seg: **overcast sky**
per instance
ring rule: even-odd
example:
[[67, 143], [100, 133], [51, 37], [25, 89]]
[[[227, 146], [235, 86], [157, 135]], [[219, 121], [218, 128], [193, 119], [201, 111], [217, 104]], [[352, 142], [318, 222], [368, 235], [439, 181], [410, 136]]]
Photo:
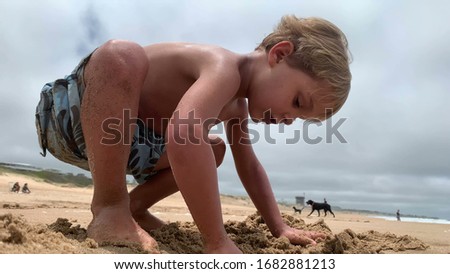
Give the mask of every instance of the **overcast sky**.
[[[288, 127], [250, 125], [255, 131], [255, 150], [270, 177], [276, 197], [281, 201], [294, 202], [294, 196], [306, 194], [306, 198], [321, 201], [326, 197], [330, 204], [346, 208], [377, 210], [394, 213], [398, 208], [404, 213], [432, 216], [450, 219], [450, 107], [450, 28], [449, 19], [450, 1], [285, 1], [281, 0], [265, 1], [111, 1], [50, 1], [0, 0], [0, 162], [18, 162], [78, 173], [83, 171], [60, 162], [51, 156], [41, 157], [34, 124], [35, 109], [42, 85], [70, 73], [82, 57], [104, 42], [112, 38], [129, 39], [144, 45], [157, 42], [182, 41], [215, 44], [239, 53], [249, 53], [267, 35], [285, 14], [294, 14], [300, 17], [318, 16], [330, 20], [341, 28], [347, 36], [353, 57], [351, 68], [353, 76], [352, 89], [346, 104], [329, 125], [340, 125], [337, 130], [347, 142], [342, 142], [333, 134], [331, 143], [326, 142], [327, 125], [309, 125], [307, 134], [303, 130], [303, 124], [300, 120]], [[230, 151], [219, 171], [220, 189], [223, 194], [246, 195], [236, 174]], [[302, 138], [294, 144], [285, 144], [299, 132]], [[309, 144], [308, 139], [324, 138], [317, 144]], [[275, 145], [263, 136], [268, 134], [275, 139]]]

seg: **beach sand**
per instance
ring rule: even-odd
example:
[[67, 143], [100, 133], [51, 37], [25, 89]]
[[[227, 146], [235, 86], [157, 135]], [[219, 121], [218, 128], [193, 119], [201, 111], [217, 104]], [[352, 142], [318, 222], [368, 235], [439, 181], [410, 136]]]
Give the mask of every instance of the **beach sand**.
[[[277, 253], [281, 254], [298, 253], [390, 253], [423, 254], [450, 254], [450, 225], [440, 224], [388, 221], [353, 212], [335, 211], [336, 216], [318, 217], [316, 212], [309, 217], [310, 208], [306, 207], [301, 214], [295, 213], [292, 208], [280, 205], [280, 209], [286, 222], [292, 226], [309, 230], [321, 231], [327, 234], [327, 239], [314, 246], [303, 247], [291, 245], [286, 238], [273, 238], [263, 221], [248, 198], [222, 196], [221, 200], [226, 231], [244, 253]], [[93, 191], [91, 187], [84, 188], [58, 184], [52, 184], [30, 177], [3, 172], [0, 176], [0, 253], [49, 253], [53, 254], [70, 253], [142, 253], [139, 248], [123, 245], [112, 245], [100, 246], [86, 235], [86, 227], [91, 219], [90, 204]], [[150, 234], [159, 242], [160, 253], [202, 253], [202, 248], [200, 235], [180, 194], [175, 194], [156, 204], [152, 209], [152, 213], [169, 224]], [[16, 180], [22, 186], [27, 182], [31, 190], [31, 194], [13, 193], [8, 191]]]

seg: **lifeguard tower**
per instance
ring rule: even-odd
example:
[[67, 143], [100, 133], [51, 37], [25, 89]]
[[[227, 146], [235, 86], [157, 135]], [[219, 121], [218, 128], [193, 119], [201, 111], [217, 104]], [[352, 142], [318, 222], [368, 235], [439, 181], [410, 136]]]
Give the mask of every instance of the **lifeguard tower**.
[[296, 196], [295, 199], [296, 200], [296, 204], [303, 207], [305, 204], [305, 197], [304, 195], [302, 196]]

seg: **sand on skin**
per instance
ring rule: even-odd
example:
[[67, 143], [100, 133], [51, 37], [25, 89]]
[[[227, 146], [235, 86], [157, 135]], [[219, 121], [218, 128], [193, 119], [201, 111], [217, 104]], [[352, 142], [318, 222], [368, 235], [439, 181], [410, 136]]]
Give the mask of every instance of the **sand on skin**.
[[[300, 215], [288, 207], [280, 206], [285, 221], [291, 225], [303, 229], [321, 231], [327, 234], [327, 239], [315, 246], [305, 247], [291, 245], [286, 238], [273, 238], [262, 218], [255, 213], [255, 209], [249, 199], [229, 196], [222, 196], [223, 213], [226, 231], [244, 253], [428, 253], [450, 253], [450, 225], [398, 222], [382, 220], [350, 212], [336, 212], [336, 218], [329, 217], [319, 218], [315, 213], [310, 217], [305, 216], [310, 213], [307, 206]], [[86, 237], [86, 227], [91, 219], [90, 202], [92, 195], [92, 188], [83, 188], [50, 184], [25, 176], [4, 173], [0, 175], [0, 253], [142, 253], [138, 247], [123, 245], [98, 246], [96, 242]], [[151, 233], [158, 242], [162, 253], [201, 253], [202, 249], [200, 235], [192, 219], [180, 194], [175, 194], [154, 206], [151, 213], [168, 222], [167, 226]], [[8, 190], [16, 180], [23, 185], [26, 181], [32, 190], [31, 195], [12, 193]]]

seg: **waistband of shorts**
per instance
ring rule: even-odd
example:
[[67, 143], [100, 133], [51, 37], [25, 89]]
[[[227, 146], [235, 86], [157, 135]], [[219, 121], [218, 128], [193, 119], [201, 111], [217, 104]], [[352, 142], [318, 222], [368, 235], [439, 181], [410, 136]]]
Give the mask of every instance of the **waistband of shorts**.
[[84, 91], [86, 84], [85, 85], [84, 73], [85, 67], [89, 61], [93, 54], [97, 49], [97, 48], [94, 50], [88, 55], [80, 61], [80, 62], [75, 68], [72, 72], [72, 76], [76, 77], [77, 81], [78, 90], [79, 90], [80, 103], [81, 103], [83, 95], [84, 95]]

